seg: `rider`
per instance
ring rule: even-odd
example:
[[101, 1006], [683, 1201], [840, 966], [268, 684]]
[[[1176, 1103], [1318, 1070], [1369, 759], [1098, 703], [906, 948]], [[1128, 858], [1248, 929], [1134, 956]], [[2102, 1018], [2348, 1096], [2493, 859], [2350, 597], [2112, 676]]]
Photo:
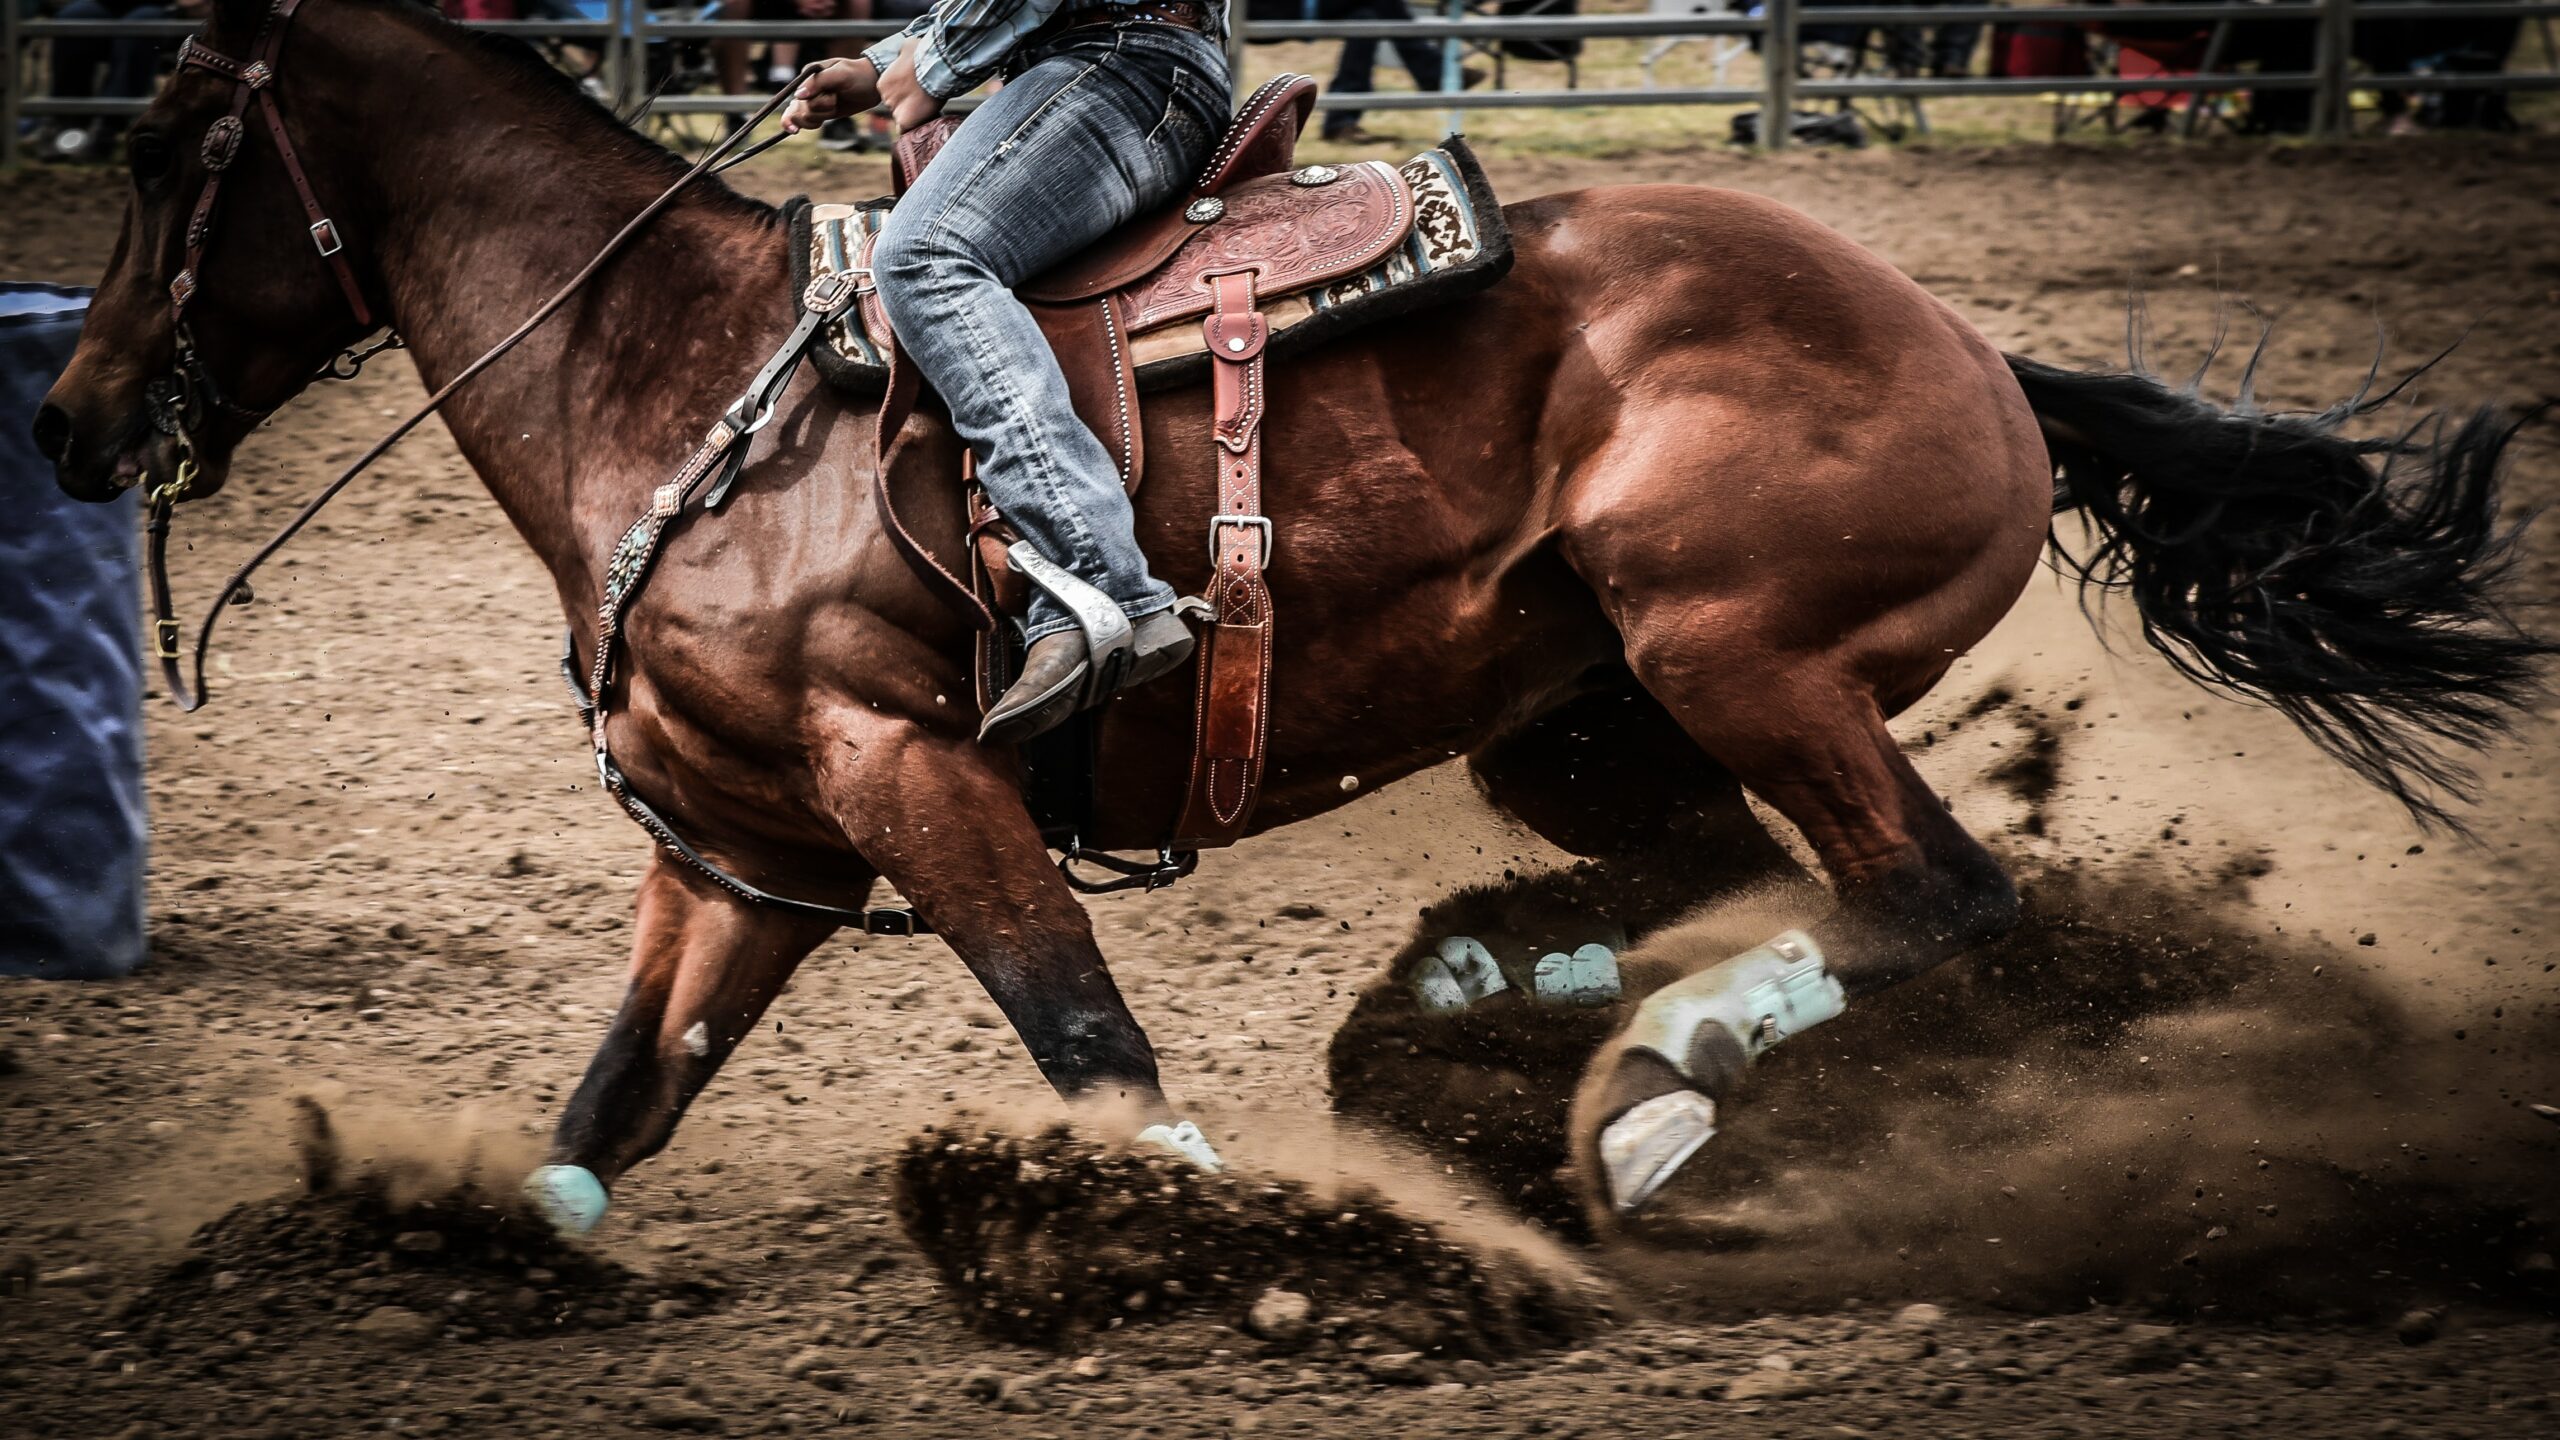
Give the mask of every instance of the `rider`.
[[993, 75], [1005, 84], [970, 115], [892, 212], [874, 249], [873, 281], [903, 348], [946, 405], [989, 499], [1037, 553], [1023, 564], [1035, 584], [1023, 674], [986, 714], [981, 739], [1012, 744], [1055, 726], [1079, 709], [1180, 666], [1194, 646], [1170, 587], [1152, 577], [1135, 538], [1135, 516], [1108, 450], [1075, 414], [1064, 375], [1042, 332], [1012, 289], [1180, 194], [1204, 166], [1228, 119], [1228, 74], [1221, 0], [939, 0], [929, 12], [855, 59], [831, 60], [805, 80], [784, 116], [787, 129], [808, 128], [885, 103], [902, 129], [922, 124]]

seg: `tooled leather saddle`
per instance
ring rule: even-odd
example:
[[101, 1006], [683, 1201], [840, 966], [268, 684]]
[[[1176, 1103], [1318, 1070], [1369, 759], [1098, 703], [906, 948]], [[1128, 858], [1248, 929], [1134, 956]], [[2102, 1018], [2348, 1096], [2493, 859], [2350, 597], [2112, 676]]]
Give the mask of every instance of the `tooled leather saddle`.
[[[1169, 855], [1231, 844], [1246, 831], [1260, 787], [1269, 725], [1272, 603], [1265, 577], [1275, 545], [1261, 502], [1265, 369], [1269, 359], [1380, 319], [1478, 290], [1501, 278], [1512, 257], [1501, 215], [1472, 156], [1456, 138], [1406, 164], [1295, 165], [1295, 142], [1315, 103], [1314, 81], [1283, 74], [1249, 96], [1190, 193], [1017, 289], [1058, 355], [1079, 415], [1105, 444], [1133, 494], [1144, 477], [1142, 394], [1210, 382], [1209, 436], [1219, 464], [1216, 510], [1205, 519], [1213, 568], [1200, 647], [1190, 788], [1164, 851]], [[1029, 592], [1004, 555], [1015, 536], [970, 483], [967, 583], [889, 516], [891, 532], [929, 586], [965, 607], [980, 626], [976, 681], [982, 710], [1009, 684], [1021, 657], [1015, 626], [992, 623], [999, 613], [1020, 613]], [[883, 392], [881, 471], [918, 388], [876, 295], [865, 286], [857, 306], [824, 330], [811, 352], [823, 374], [842, 389]], [[892, 202], [792, 207], [793, 262], [801, 285], [832, 274], [867, 280], [871, 252]], [[1065, 748], [1080, 748], [1088, 787], [1092, 731], [1083, 726], [1026, 756], [1045, 831], [1072, 854], [1088, 797], [1040, 796], [1039, 778]], [[894, 181], [902, 194], [960, 122], [943, 118], [907, 133], [894, 154]]]

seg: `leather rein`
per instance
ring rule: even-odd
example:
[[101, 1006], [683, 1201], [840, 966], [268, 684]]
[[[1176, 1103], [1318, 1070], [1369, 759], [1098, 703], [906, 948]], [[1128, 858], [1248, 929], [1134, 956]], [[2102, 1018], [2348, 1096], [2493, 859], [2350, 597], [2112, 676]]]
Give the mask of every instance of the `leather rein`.
[[[191, 35], [181, 47], [178, 69], [198, 69], [230, 81], [235, 86], [229, 112], [208, 127], [201, 150], [207, 178], [187, 224], [183, 266], [170, 285], [175, 352], [170, 374], [152, 387], [155, 425], [176, 442], [180, 457], [172, 477], [149, 488], [146, 530], [155, 651], [171, 698], [186, 713], [206, 703], [205, 662], [213, 632], [226, 606], [249, 601], [248, 579], [354, 481], [469, 382], [502, 358], [556, 313], [692, 182], [771, 145], [771, 139], [732, 158], [731, 152], [788, 100], [816, 65], [811, 63], [624, 225], [577, 272], [516, 328], [461, 370], [341, 471], [232, 574], [205, 613], [192, 648], [192, 685], [181, 665], [180, 631], [167, 571], [166, 550], [175, 505], [190, 497], [198, 471], [194, 431], [209, 409], [254, 427], [272, 414], [239, 405], [226, 398], [203, 366], [186, 323], [187, 308], [202, 287], [201, 271], [222, 184], [247, 137], [246, 111], [255, 102], [308, 221], [308, 233], [357, 321], [370, 333], [378, 324], [347, 254], [346, 235], [320, 202], [286, 127], [278, 86], [285, 33], [303, 0], [274, 0], [245, 62], [215, 52]], [[340, 354], [314, 379], [352, 379], [368, 359], [403, 342], [388, 333]]]

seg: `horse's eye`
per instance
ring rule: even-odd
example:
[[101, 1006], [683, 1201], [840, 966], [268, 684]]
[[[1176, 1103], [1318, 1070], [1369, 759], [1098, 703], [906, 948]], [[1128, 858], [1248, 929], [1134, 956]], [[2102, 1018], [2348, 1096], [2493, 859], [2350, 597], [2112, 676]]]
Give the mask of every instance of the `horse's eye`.
[[165, 138], [153, 132], [135, 132], [128, 141], [128, 162], [131, 173], [137, 182], [148, 185], [165, 177], [170, 170], [171, 152]]

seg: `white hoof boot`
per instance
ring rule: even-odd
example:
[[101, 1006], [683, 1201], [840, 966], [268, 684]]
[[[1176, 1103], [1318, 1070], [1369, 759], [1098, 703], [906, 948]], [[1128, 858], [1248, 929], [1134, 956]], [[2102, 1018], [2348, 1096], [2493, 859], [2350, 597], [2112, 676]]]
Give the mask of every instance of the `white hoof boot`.
[[1508, 988], [1509, 983], [1490, 951], [1479, 940], [1464, 936], [1450, 936], [1440, 942], [1434, 954], [1424, 956], [1416, 964], [1409, 979], [1417, 999], [1427, 1012], [1451, 1013], [1475, 1005]]
[[1569, 954], [1558, 952], [1547, 954], [1536, 963], [1534, 974], [1535, 995], [1542, 1003], [1575, 1007], [1597, 1007], [1617, 1002], [1622, 992], [1619, 968], [1614, 952], [1606, 944], [1592, 943], [1581, 946]]
[[1223, 1173], [1223, 1161], [1194, 1122], [1184, 1120], [1174, 1124], [1155, 1123], [1140, 1131], [1135, 1138], [1138, 1144], [1157, 1149], [1181, 1159], [1209, 1174]]
[[583, 1235], [593, 1230], [606, 1212], [608, 1200], [604, 1186], [592, 1171], [575, 1165], [547, 1164], [532, 1171], [523, 1182], [522, 1193], [555, 1230], [566, 1235]]
[[1640, 1005], [1624, 1036], [1629, 1047], [1651, 1051], [1694, 1082], [1729, 1081], [1738, 1070], [1787, 1038], [1841, 1015], [1846, 995], [1837, 979], [1827, 974], [1816, 942], [1800, 930], [1790, 932], [1652, 993]]
[[1621, 1038], [1620, 1060], [1648, 1054], [1669, 1067], [1670, 1075], [1643, 1065], [1620, 1071], [1615, 1080], [1633, 1079], [1654, 1092], [1619, 1113], [1600, 1130], [1599, 1151], [1613, 1206], [1623, 1215], [1643, 1206], [1714, 1135], [1716, 1112], [1710, 1094], [1725, 1094], [1762, 1055], [1785, 1039], [1842, 1014], [1846, 996], [1838, 980], [1827, 973], [1819, 947], [1804, 932], [1792, 931], [1646, 996]]
[[1678, 1090], [1651, 1098], [1629, 1109], [1601, 1131], [1598, 1147], [1613, 1206], [1621, 1214], [1631, 1213], [1646, 1203], [1715, 1134], [1715, 1107], [1711, 1100], [1695, 1091]]

